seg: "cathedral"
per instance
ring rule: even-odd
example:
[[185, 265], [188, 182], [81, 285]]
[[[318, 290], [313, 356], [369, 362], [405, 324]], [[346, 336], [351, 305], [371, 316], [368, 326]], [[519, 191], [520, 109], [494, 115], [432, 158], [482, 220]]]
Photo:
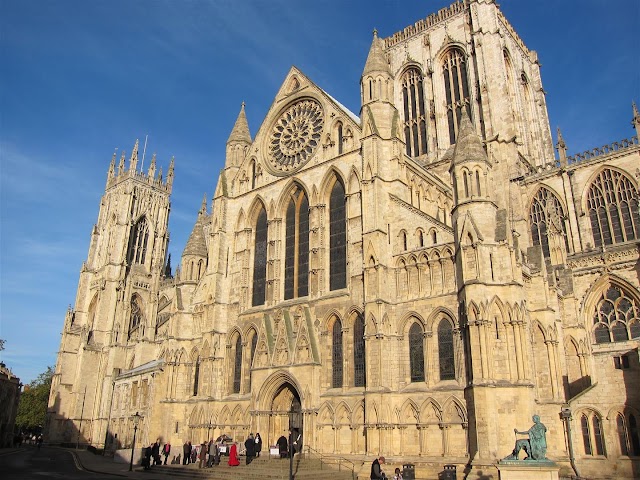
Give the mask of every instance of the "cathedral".
[[559, 130], [553, 144], [537, 53], [525, 45], [494, 0], [460, 0], [383, 39], [375, 31], [360, 80], [360, 112], [351, 112], [297, 68], [289, 69], [259, 129], [251, 135], [243, 103], [226, 143], [226, 156], [212, 201], [193, 206], [195, 225], [174, 272], [168, 257], [168, 225], [174, 173], [173, 158], [164, 177], [154, 157], [146, 172], [139, 170], [137, 141], [130, 155], [112, 158], [73, 306], [66, 313], [48, 409], [47, 442], [86, 443], [105, 449], [131, 448], [136, 420], [138, 448], [160, 438], [176, 446], [226, 435], [241, 441], [259, 431], [267, 448], [291, 428], [303, 435], [305, 449], [324, 456], [347, 458], [363, 476], [379, 453], [397, 464], [410, 463], [430, 475], [453, 463], [471, 479], [497, 474], [496, 462], [513, 451], [515, 429], [528, 429], [535, 414], [546, 427], [547, 457], [561, 466], [561, 473], [592, 478], [632, 478], [640, 475], [640, 168], [640, 115], [634, 103], [630, 111], [635, 136], [570, 156]]

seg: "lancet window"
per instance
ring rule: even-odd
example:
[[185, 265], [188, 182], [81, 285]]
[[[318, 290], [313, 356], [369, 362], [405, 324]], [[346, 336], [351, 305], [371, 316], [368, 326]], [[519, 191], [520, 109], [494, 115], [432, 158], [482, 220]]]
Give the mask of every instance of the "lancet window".
[[346, 287], [347, 268], [346, 267], [347, 244], [346, 227], [346, 205], [345, 190], [343, 184], [338, 180], [336, 180], [332, 189], [330, 197], [329, 213], [330, 221], [329, 231], [330, 281], [330, 290], [334, 290], [341, 289]]
[[193, 396], [197, 396], [198, 394], [199, 385], [200, 369], [200, 359], [199, 355], [196, 359], [194, 367], [193, 389]]
[[233, 382], [233, 393], [240, 393], [241, 388], [242, 366], [242, 353], [243, 348], [240, 336], [238, 335], [235, 345], [234, 367]]
[[149, 228], [145, 217], [141, 217], [131, 228], [129, 242], [129, 246], [127, 254], [128, 263], [131, 264], [137, 263], [138, 264], [144, 264], [145, 260], [149, 234]]
[[409, 348], [410, 370], [411, 382], [420, 382], [425, 381], [424, 356], [424, 336], [422, 327], [418, 322], [414, 322], [409, 331]]
[[558, 199], [551, 191], [545, 188], [540, 188], [536, 194], [531, 205], [530, 212], [530, 226], [533, 245], [540, 245], [545, 258], [550, 258], [550, 245], [549, 236], [558, 235], [562, 236], [565, 248], [568, 250], [568, 244], [566, 232], [565, 214], [563, 208]]
[[309, 205], [307, 197], [303, 190], [297, 189], [291, 196], [287, 209], [286, 216], [285, 268], [284, 291], [284, 299], [290, 299], [308, 295], [309, 269]]
[[427, 128], [424, 95], [423, 80], [422, 73], [416, 68], [410, 68], [404, 74], [402, 78], [402, 90], [404, 114], [404, 130], [406, 146], [406, 155], [415, 157], [427, 153]]
[[130, 309], [131, 307], [130, 316], [129, 326], [128, 333], [128, 338], [130, 338], [133, 331], [137, 329], [141, 325], [143, 317], [141, 302], [138, 296], [134, 295], [131, 300]]
[[453, 329], [451, 324], [446, 318], [440, 321], [438, 328], [438, 344], [439, 362], [440, 380], [455, 380], [455, 363], [454, 346]]
[[466, 56], [459, 48], [453, 48], [447, 53], [443, 67], [444, 82], [446, 98], [446, 107], [449, 130], [450, 144], [455, 143], [459, 127], [462, 109], [466, 108], [468, 114], [471, 119], [471, 107], [467, 71]]
[[594, 338], [596, 343], [604, 343], [625, 341], [631, 338], [640, 338], [640, 307], [636, 299], [623, 289], [616, 285], [611, 285], [603, 294], [596, 305], [596, 310], [593, 318], [594, 324]]
[[640, 227], [639, 196], [637, 191], [629, 178], [622, 173], [611, 169], [605, 169], [598, 175], [589, 188], [587, 199], [587, 204], [595, 245], [597, 247], [634, 240], [640, 238]]
[[254, 242], [253, 289], [252, 302], [252, 306], [263, 305], [266, 300], [266, 278], [267, 256], [267, 232], [268, 228], [267, 221], [267, 215], [263, 206], [257, 217]]
[[596, 455], [600, 456], [605, 455], [604, 437], [602, 427], [602, 420], [596, 413], [585, 414], [587, 413], [581, 415], [580, 420], [581, 430], [585, 455], [595, 456]]
[[343, 338], [342, 325], [340, 320], [336, 319], [333, 325], [332, 336], [332, 388], [341, 388], [343, 385]]
[[366, 366], [365, 357], [364, 320], [363, 316], [359, 314], [355, 319], [353, 331], [354, 333], [354, 386], [358, 387], [362, 387], [366, 386], [366, 373], [365, 364]]
[[635, 415], [631, 413], [626, 415], [619, 413], [616, 419], [616, 424], [620, 449], [620, 453], [625, 456], [640, 456], [640, 436], [639, 436], [637, 420]]
[[251, 340], [250, 370], [249, 379], [249, 385], [251, 386], [252, 375], [251, 372], [251, 368], [253, 365], [254, 358], [257, 345], [258, 335], [254, 330]]

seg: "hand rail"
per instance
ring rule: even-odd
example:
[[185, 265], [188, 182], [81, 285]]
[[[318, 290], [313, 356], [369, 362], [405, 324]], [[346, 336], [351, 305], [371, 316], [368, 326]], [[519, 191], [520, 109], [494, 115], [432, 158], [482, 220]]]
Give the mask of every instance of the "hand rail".
[[308, 446], [303, 446], [303, 455], [306, 451], [307, 454], [314, 454], [319, 458], [321, 465], [321, 469], [324, 464], [328, 464], [335, 463], [338, 465], [338, 471], [341, 471], [343, 463], [349, 464], [343, 467], [350, 470], [352, 474], [352, 478], [355, 480], [355, 463], [343, 457], [337, 456], [331, 456], [323, 454], [316, 450]]

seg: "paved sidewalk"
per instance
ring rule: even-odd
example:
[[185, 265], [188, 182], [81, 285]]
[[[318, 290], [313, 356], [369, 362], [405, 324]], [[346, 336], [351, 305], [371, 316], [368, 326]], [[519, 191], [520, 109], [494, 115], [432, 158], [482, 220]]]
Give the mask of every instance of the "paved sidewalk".
[[112, 475], [115, 477], [122, 477], [134, 479], [156, 480], [162, 480], [175, 479], [175, 476], [171, 475], [171, 468], [168, 466], [156, 466], [149, 470], [145, 470], [140, 466], [133, 465], [133, 471], [129, 471], [129, 463], [119, 463], [114, 461], [113, 457], [96, 454], [86, 450], [66, 449], [74, 456], [77, 468], [90, 472]]

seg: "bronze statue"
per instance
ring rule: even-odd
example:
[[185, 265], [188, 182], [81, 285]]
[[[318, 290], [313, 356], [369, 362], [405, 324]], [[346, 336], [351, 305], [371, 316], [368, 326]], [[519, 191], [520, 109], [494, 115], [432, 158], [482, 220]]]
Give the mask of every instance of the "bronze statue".
[[530, 438], [517, 440], [513, 451], [511, 455], [507, 456], [504, 460], [518, 460], [518, 455], [520, 450], [524, 449], [527, 455], [524, 460], [535, 460], [537, 461], [546, 460], [546, 451], [547, 447], [546, 440], [546, 434], [547, 428], [540, 422], [540, 418], [538, 415], [534, 415], [532, 419], [534, 423], [528, 431], [521, 432], [516, 429], [513, 430], [517, 434], [528, 434]]

